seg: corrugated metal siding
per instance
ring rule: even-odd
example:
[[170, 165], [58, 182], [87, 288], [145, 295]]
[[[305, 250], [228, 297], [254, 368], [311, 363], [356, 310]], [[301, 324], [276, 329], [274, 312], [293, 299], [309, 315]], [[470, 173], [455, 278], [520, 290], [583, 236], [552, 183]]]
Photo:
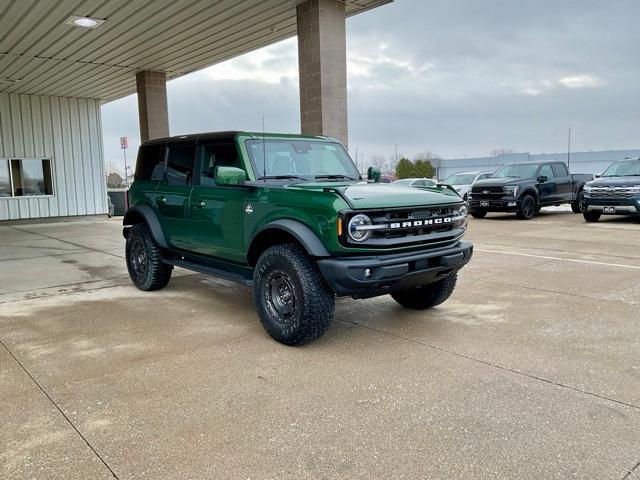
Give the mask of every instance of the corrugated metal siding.
[[54, 195], [50, 197], [28, 198], [0, 198], [0, 220], [8, 220], [60, 216], [103, 214], [107, 213], [100, 111], [99, 100], [40, 96], [20, 95], [0, 93], [0, 158], [27, 158], [34, 157], [51, 158], [53, 162]]

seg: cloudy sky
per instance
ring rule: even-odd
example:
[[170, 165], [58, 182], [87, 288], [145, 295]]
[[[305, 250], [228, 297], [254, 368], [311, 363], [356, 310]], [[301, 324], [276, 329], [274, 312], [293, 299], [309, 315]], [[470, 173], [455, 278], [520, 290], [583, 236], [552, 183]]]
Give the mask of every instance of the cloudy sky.
[[[531, 153], [566, 151], [567, 129], [573, 128], [572, 144], [575, 151], [610, 149], [640, 148], [640, 0], [539, 0], [532, 2], [505, 0], [399, 0], [347, 20], [349, 133], [351, 154], [357, 149], [365, 164], [372, 155], [392, 156], [396, 142], [400, 153], [409, 156], [429, 150], [445, 158], [483, 156], [502, 148]], [[300, 130], [297, 67], [297, 46], [295, 37], [168, 83], [171, 134], [234, 129], [260, 130], [263, 115], [269, 132], [296, 132]], [[103, 123], [106, 161], [122, 165], [118, 137], [128, 135], [132, 153], [139, 142], [136, 96], [131, 96], [103, 106]]]

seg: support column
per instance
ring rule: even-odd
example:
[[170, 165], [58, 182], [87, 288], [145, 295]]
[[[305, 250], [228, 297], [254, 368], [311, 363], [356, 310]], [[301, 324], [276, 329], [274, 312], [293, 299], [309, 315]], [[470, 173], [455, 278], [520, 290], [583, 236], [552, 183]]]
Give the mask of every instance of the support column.
[[309, 0], [297, 6], [297, 24], [300, 90], [301, 130], [303, 134], [326, 135], [337, 138], [346, 146], [348, 142], [347, 113], [346, 62], [345, 7], [344, 1], [334, 0]]
[[165, 72], [141, 71], [136, 73], [136, 80], [138, 100], [139, 120], [141, 139], [142, 143], [147, 140], [169, 136], [168, 109], [166, 87], [166, 76]]

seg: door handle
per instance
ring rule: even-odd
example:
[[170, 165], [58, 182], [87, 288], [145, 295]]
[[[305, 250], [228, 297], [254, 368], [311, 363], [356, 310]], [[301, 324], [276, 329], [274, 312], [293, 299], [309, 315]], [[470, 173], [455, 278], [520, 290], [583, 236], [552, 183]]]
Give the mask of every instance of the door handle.
[[161, 196], [160, 198], [159, 196], [159, 201], [163, 203], [166, 203], [167, 202], [167, 198], [165, 196]]
[[198, 208], [204, 208], [206, 206], [206, 202], [203, 200], [201, 201], [197, 204]]

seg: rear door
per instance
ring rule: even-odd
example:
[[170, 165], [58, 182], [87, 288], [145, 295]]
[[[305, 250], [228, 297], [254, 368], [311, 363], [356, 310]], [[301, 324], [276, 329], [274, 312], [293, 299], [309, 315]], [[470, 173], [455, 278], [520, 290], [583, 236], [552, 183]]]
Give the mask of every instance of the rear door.
[[198, 150], [197, 177], [192, 192], [189, 213], [189, 226], [193, 252], [237, 262], [244, 262], [243, 238], [245, 210], [245, 201], [249, 193], [249, 188], [238, 186], [218, 186], [215, 181], [215, 169], [219, 166], [233, 166], [244, 170], [234, 142], [212, 142], [200, 145]]
[[560, 162], [552, 164], [552, 168], [556, 177], [558, 188], [558, 198], [560, 201], [571, 202], [573, 199], [573, 180], [569, 173], [567, 168], [565, 164]]
[[169, 143], [164, 178], [157, 187], [155, 197], [155, 204], [166, 240], [172, 247], [182, 249], [189, 249], [190, 245], [187, 221], [190, 195], [193, 182], [195, 156], [197, 147], [194, 143]]
[[538, 174], [538, 178], [544, 176], [547, 180], [538, 183], [538, 187], [540, 194], [540, 204], [551, 204], [558, 201], [558, 189], [554, 173], [551, 164], [543, 164], [540, 168]]

